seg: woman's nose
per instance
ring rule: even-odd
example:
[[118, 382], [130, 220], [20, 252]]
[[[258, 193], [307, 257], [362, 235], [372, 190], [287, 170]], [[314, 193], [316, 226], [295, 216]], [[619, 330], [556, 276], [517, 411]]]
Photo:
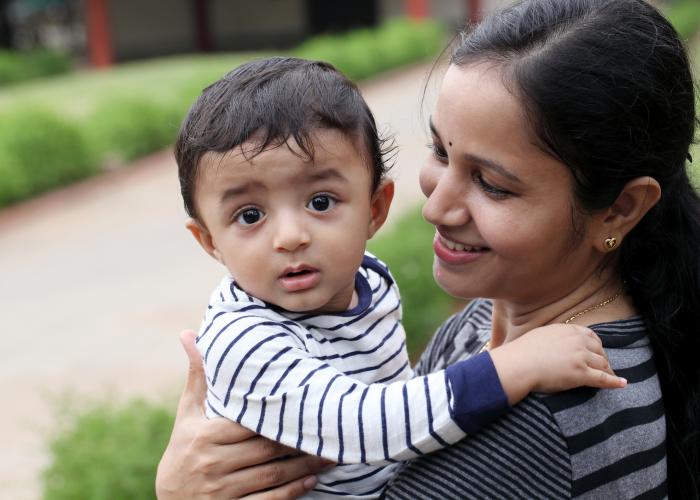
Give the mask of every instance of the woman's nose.
[[310, 234], [307, 227], [298, 215], [294, 214], [284, 214], [279, 216], [277, 222], [273, 239], [273, 245], [275, 250], [281, 251], [292, 252], [308, 246], [310, 242]]
[[433, 225], [458, 226], [466, 224], [470, 218], [470, 214], [467, 204], [467, 198], [463, 179], [456, 179], [447, 168], [433, 167], [425, 167], [421, 173], [420, 179], [421, 187], [427, 198], [422, 210], [424, 219]]

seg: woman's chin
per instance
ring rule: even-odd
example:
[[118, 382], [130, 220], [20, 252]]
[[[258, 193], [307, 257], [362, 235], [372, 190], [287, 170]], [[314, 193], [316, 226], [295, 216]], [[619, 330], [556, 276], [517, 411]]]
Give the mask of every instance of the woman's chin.
[[482, 296], [477, 289], [475, 291], [475, 284], [474, 280], [457, 274], [441, 266], [437, 257], [435, 257], [433, 265], [433, 276], [435, 281], [442, 290], [455, 298], [468, 300]]

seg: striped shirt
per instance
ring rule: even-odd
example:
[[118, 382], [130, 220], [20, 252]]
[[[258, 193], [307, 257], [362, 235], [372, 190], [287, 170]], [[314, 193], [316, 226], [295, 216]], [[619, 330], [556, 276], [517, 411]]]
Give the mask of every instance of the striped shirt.
[[[617, 499], [636, 498], [653, 499], [666, 497], [665, 419], [660, 389], [649, 340], [642, 318], [635, 318], [596, 325], [591, 327], [600, 336], [612, 367], [617, 374], [629, 379], [626, 389], [604, 390], [581, 388], [552, 395], [532, 394], [501, 418], [486, 426], [476, 435], [469, 436], [449, 448], [412, 461], [401, 470], [384, 493], [389, 499], [448, 498], [564, 498]], [[418, 373], [428, 373], [470, 356], [479, 350], [491, 334], [491, 302], [478, 299], [461, 313], [451, 318], [436, 335], [416, 368]]]
[[489, 354], [483, 355], [445, 370], [414, 378], [409, 362], [401, 320], [401, 303], [396, 285], [384, 264], [367, 254], [356, 276], [357, 306], [344, 312], [317, 314], [290, 313], [263, 302], [240, 289], [232, 278], [225, 278], [212, 297], [197, 339], [197, 347], [203, 357], [208, 386], [208, 415], [229, 418], [264, 436], [300, 450], [336, 461], [340, 465], [319, 477], [319, 484], [311, 496], [326, 497], [336, 495], [348, 498], [376, 498], [393, 475], [396, 463], [439, 449], [457, 441], [507, 409], [507, 401]]

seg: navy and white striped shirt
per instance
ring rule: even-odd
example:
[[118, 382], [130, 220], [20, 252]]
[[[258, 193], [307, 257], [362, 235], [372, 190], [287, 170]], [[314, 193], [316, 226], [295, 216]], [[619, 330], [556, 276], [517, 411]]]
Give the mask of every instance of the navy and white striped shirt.
[[445, 370], [414, 379], [410, 366], [401, 321], [401, 305], [397, 287], [384, 264], [367, 253], [356, 276], [357, 307], [334, 314], [307, 314], [284, 311], [263, 302], [241, 290], [231, 278], [225, 278], [213, 294], [196, 344], [203, 357], [208, 384], [208, 414], [229, 418], [262, 435], [303, 451], [337, 461], [340, 465], [319, 477], [319, 484], [311, 496], [363, 498], [376, 498], [392, 475], [395, 463], [439, 449], [457, 441], [507, 409], [507, 401], [488, 353]]
[[[628, 378], [628, 386], [623, 389], [599, 389], [584, 387], [551, 395], [531, 394], [505, 415], [486, 426], [476, 435], [469, 436], [448, 448], [409, 462], [384, 493], [387, 499], [499, 499], [512, 498], [661, 499], [666, 498], [666, 428], [662, 398], [650, 342], [643, 320], [639, 316], [628, 319], [590, 326], [601, 338], [611, 366], [618, 375]], [[475, 354], [491, 336], [492, 303], [487, 300], [475, 300], [461, 313], [450, 318], [436, 334], [416, 367], [418, 374], [441, 369]]]

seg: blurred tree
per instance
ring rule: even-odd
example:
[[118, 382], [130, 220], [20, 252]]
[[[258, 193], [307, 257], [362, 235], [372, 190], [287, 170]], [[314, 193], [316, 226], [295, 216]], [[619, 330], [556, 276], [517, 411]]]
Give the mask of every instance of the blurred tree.
[[9, 11], [12, 0], [0, 0], [0, 48], [13, 48], [13, 42], [14, 38], [12, 25], [10, 21]]

